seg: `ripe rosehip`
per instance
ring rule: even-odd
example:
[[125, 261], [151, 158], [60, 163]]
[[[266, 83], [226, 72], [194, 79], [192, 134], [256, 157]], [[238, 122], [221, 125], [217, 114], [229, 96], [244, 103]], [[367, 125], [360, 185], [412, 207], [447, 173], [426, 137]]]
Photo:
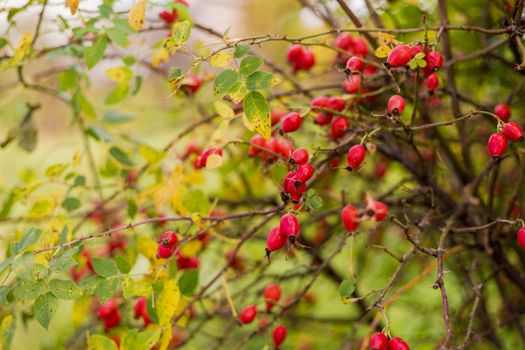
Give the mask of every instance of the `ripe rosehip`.
[[301, 165], [306, 163], [307, 162], [309, 158], [309, 154], [307, 150], [303, 148], [297, 148], [291, 155], [290, 163], [294, 164]]
[[355, 38], [353, 43], [351, 52], [355, 54], [363, 57], [367, 55], [368, 49], [368, 45], [365, 39], [358, 37], [359, 38]]
[[511, 116], [511, 111], [508, 105], [504, 103], [500, 103], [494, 107], [494, 114], [496, 114], [502, 121], [506, 123], [510, 118]]
[[341, 111], [345, 108], [346, 104], [344, 100], [342, 98], [338, 97], [330, 97], [326, 102], [325, 107], [331, 110], [340, 111]]
[[266, 303], [266, 311], [270, 311], [273, 306], [278, 302], [281, 296], [281, 289], [279, 284], [275, 283], [271, 284], [269, 284], [265, 289], [263, 295], [264, 298]]
[[387, 216], [388, 212], [388, 208], [386, 204], [380, 201], [374, 200], [369, 200], [366, 209], [367, 212], [370, 212], [370, 216], [374, 216], [375, 221], [381, 221]]
[[430, 51], [432, 52], [428, 52], [425, 56], [425, 59], [428, 65], [424, 68], [435, 72], [439, 70], [443, 64], [444, 59], [442, 55], [437, 51]]
[[522, 227], [517, 233], [517, 240], [520, 247], [525, 250], [525, 227]]
[[223, 155], [222, 149], [212, 147], [214, 148], [210, 148], [204, 151], [199, 158], [198, 164], [200, 168], [202, 168], [206, 167], [207, 160], [209, 156], [213, 154], [217, 154], [221, 156]]
[[399, 95], [394, 95], [392, 96], [391, 96], [388, 102], [387, 110], [389, 114], [396, 115], [396, 116], [401, 114], [404, 110], [405, 106], [405, 101], [403, 97]]
[[419, 53], [423, 51], [423, 46], [421, 45], [415, 45], [410, 48], [412, 57], [413, 57]]
[[277, 111], [273, 110], [275, 111], [271, 111], [271, 124], [272, 126], [277, 124], [285, 114], [285, 112], [281, 111]]
[[426, 83], [426, 87], [428, 91], [432, 91], [436, 90], [439, 86], [439, 79], [436, 73], [431, 73], [427, 78]]
[[381, 332], [376, 332], [370, 339], [370, 349], [373, 350], [387, 350], [388, 343], [388, 339], [386, 335], [385, 334]]
[[504, 134], [500, 133], [495, 133], [490, 136], [488, 143], [488, 149], [489, 153], [494, 159], [498, 159], [499, 158], [505, 153], [507, 146], [507, 139]]
[[257, 314], [256, 306], [252, 305], [246, 307], [241, 311], [240, 316], [240, 322], [244, 324], [248, 324], [252, 322], [255, 318]]
[[202, 79], [197, 75], [192, 75], [184, 82], [185, 83], [181, 86], [186, 89], [193, 94], [197, 92], [200, 88], [202, 84]]
[[266, 253], [269, 258], [269, 256], [270, 252], [275, 251], [281, 248], [286, 244], [287, 240], [286, 236], [282, 235], [280, 231], [279, 227], [273, 227], [268, 234], [266, 244]]
[[354, 38], [348, 33], [342, 33], [337, 36], [337, 37], [335, 41], [335, 47], [346, 51], [352, 47], [354, 42]]
[[256, 155], [263, 150], [260, 148], [264, 148], [266, 141], [262, 135], [256, 134], [251, 138], [250, 142], [250, 146], [248, 152], [248, 156], [252, 157]]
[[287, 193], [291, 192], [288, 190], [293, 187], [294, 187], [294, 180], [296, 173], [295, 171], [290, 171], [285, 177], [283, 181], [283, 191]]
[[364, 64], [361, 58], [360, 58], [356, 56], [349, 58], [346, 64], [346, 72], [349, 74], [355, 73], [362, 72], [364, 68]]
[[341, 219], [344, 226], [349, 232], [353, 232], [355, 230], [359, 223], [359, 213], [357, 208], [351, 205], [346, 205], [342, 210], [341, 215]]
[[179, 252], [176, 259], [177, 261], [177, 268], [178, 270], [197, 269], [199, 266], [199, 260], [196, 256], [188, 257], [184, 256]]
[[308, 71], [315, 63], [315, 57], [312, 51], [305, 49], [305, 50], [304, 54], [299, 62], [299, 67], [300, 69]]
[[296, 181], [289, 187], [288, 192], [292, 200], [292, 203], [299, 203], [300, 200], [303, 194], [306, 192], [307, 188], [306, 184]]
[[304, 54], [304, 47], [300, 45], [296, 44], [294, 44], [288, 49], [287, 54], [287, 59], [289, 63], [294, 64], [300, 61]]
[[403, 339], [396, 337], [391, 339], [390, 340], [388, 344], [388, 349], [391, 350], [410, 350], [409, 346], [408, 345]]
[[360, 75], [351, 75], [343, 82], [342, 87], [350, 94], [354, 94], [358, 93], [361, 85], [361, 79]]
[[313, 166], [309, 163], [306, 163], [301, 165], [297, 168], [294, 180], [296, 181], [297, 186], [297, 182], [304, 183], [306, 183], [312, 176], [314, 172]]
[[159, 18], [166, 24], [169, 25], [171, 24], [177, 19], [178, 15], [177, 11], [165, 11], [167, 10], [163, 11], [159, 14]]
[[318, 125], [325, 125], [329, 124], [332, 120], [333, 116], [333, 114], [324, 112], [318, 112], [318, 113], [314, 120], [314, 123]]
[[360, 144], [359, 144], [352, 146], [349, 150], [347, 155], [347, 159], [348, 163], [347, 170], [351, 171], [358, 168], [359, 166], [363, 161], [366, 155], [366, 150], [364, 146]]
[[282, 123], [281, 126], [281, 131], [285, 133], [287, 133], [295, 131], [301, 126], [303, 118], [301, 117], [299, 113], [295, 112], [292, 112], [283, 117]]
[[331, 127], [331, 136], [333, 140], [336, 140], [343, 136], [346, 132], [348, 130], [349, 126], [347, 119], [345, 117], [339, 116], [341, 117], [338, 117], [332, 122]]
[[389, 68], [395, 68], [404, 66], [408, 64], [412, 57], [411, 48], [406, 45], [399, 45], [394, 48], [389, 54], [386, 61], [385, 65]]
[[145, 326], [152, 322], [151, 321], [147, 312], [146, 300], [145, 297], [140, 297], [136, 302], [134, 308], [134, 318], [136, 319], [140, 317], [142, 318]]
[[280, 234], [286, 237], [292, 238], [290, 236], [294, 237], [299, 233], [300, 229], [299, 221], [295, 215], [291, 213], [290, 213], [283, 215], [280, 220], [280, 227], [279, 225]]
[[330, 98], [326, 96], [317, 96], [319, 97], [315, 97], [310, 103], [310, 105], [314, 111], [315, 109], [316, 111], [315, 107], [326, 107], [327, 104]]
[[106, 331], [114, 327], [118, 326], [121, 318], [116, 301], [113, 299], [111, 299], [102, 305], [101, 305], [98, 311], [98, 318], [104, 321], [104, 328]]
[[170, 246], [172, 247], [176, 245], [178, 240], [177, 234], [173, 231], [166, 231], [160, 235], [158, 241], [159, 243], [163, 243], [166, 246]]
[[274, 345], [276, 349], [283, 343], [286, 338], [286, 333], [287, 333], [286, 329], [284, 325], [279, 325], [274, 328], [272, 336], [273, 338]]
[[509, 122], [505, 124], [503, 128], [503, 132], [506, 137], [512, 141], [518, 141], [522, 142], [524, 140], [524, 136], [523, 131], [520, 125], [514, 122]]
[[162, 243], [161, 242], [158, 246], [157, 253], [157, 258], [162, 259], [168, 259], [172, 256], [174, 251], [174, 247], [172, 246], [167, 246]]

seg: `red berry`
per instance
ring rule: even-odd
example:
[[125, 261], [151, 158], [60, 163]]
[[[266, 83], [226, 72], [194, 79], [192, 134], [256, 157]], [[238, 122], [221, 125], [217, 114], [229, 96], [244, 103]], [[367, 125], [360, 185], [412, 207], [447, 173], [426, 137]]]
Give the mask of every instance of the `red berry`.
[[355, 94], [359, 92], [360, 87], [361, 83], [361, 79], [360, 75], [351, 75], [343, 82], [342, 87], [350, 94]]
[[525, 250], [525, 227], [522, 227], [517, 233], [517, 240], [520, 247]]
[[348, 129], [349, 125], [347, 119], [344, 117], [340, 116], [333, 121], [331, 125], [331, 135], [333, 140], [337, 140], [338, 139], [344, 135]]
[[141, 297], [137, 299], [135, 304], [134, 307], [134, 318], [138, 318], [141, 317], [143, 311], [146, 307], [146, 301], [145, 297]]
[[369, 200], [366, 209], [367, 212], [371, 212], [376, 222], [377, 221], [381, 221], [387, 216], [388, 212], [388, 208], [386, 204], [380, 201], [374, 200]]
[[411, 48], [406, 45], [399, 45], [394, 48], [389, 54], [386, 62], [386, 66], [394, 68], [401, 67], [407, 65], [412, 58]]
[[314, 172], [313, 166], [309, 163], [305, 163], [305, 164], [300, 165], [297, 169], [294, 180], [297, 182], [297, 181], [301, 183], [306, 183], [312, 176]]
[[507, 139], [503, 133], [495, 133], [490, 136], [488, 143], [488, 150], [490, 155], [495, 159], [499, 158], [505, 153], [507, 146]]
[[177, 256], [177, 270], [195, 269], [199, 267], [199, 262], [198, 258], [194, 256], [192, 257], [186, 257], [178, 253]]
[[284, 192], [289, 193], [289, 188], [293, 187], [294, 185], [294, 180], [296, 173], [295, 171], [290, 171], [285, 177], [283, 181], [283, 188]]
[[317, 96], [319, 97], [315, 97], [310, 103], [310, 107], [311, 106], [313, 110], [317, 110], [313, 107], [326, 107], [327, 104], [330, 98], [326, 96]]
[[294, 44], [288, 49], [287, 54], [287, 59], [291, 64], [295, 64], [299, 62], [303, 56], [305, 51], [303, 46], [296, 44]]
[[355, 230], [359, 223], [359, 213], [357, 208], [351, 205], [346, 205], [342, 210], [341, 215], [341, 219], [344, 226], [349, 232], [353, 232]]
[[202, 168], [206, 167], [207, 160], [209, 156], [213, 154], [217, 154], [221, 156], [223, 155], [222, 149], [218, 148], [211, 148], [204, 151], [199, 158], [199, 160], [198, 164], [200, 168]]
[[506, 123], [510, 118], [511, 116], [511, 111], [508, 105], [504, 103], [500, 103], [494, 107], [494, 114], [496, 114], [502, 121]]
[[178, 240], [177, 234], [173, 231], [166, 231], [160, 235], [158, 241], [159, 243], [163, 243], [165, 246], [169, 246], [172, 247], [176, 245]]
[[381, 332], [376, 332], [370, 339], [370, 349], [375, 350], [387, 350], [388, 343], [388, 339], [386, 335], [385, 334]]
[[388, 105], [387, 110], [389, 114], [398, 115], [399, 115], [404, 111], [405, 105], [405, 101], [403, 97], [399, 95], [394, 95], [392, 96], [391, 96], [388, 102]]
[[281, 126], [281, 131], [285, 133], [296, 131], [301, 125], [302, 121], [302, 118], [299, 113], [296, 112], [292, 112], [283, 117], [282, 123]]
[[120, 315], [116, 301], [110, 298], [107, 302], [100, 306], [98, 313], [99, 318], [104, 321], [104, 328], [106, 331], [110, 329], [119, 325], [120, 319]]
[[260, 148], [264, 148], [266, 141], [262, 135], [256, 134], [251, 138], [250, 142], [250, 146], [248, 152], [248, 156], [252, 157], [256, 155], [263, 150]]
[[291, 155], [291, 162], [296, 164], [299, 165], [305, 164], [308, 160], [309, 159], [309, 155], [307, 150], [303, 148], [297, 148]]
[[275, 348], [279, 348], [279, 347], [286, 338], [286, 333], [287, 333], [286, 329], [284, 325], [279, 325], [274, 328], [273, 333], [272, 335]]
[[273, 110], [275, 111], [271, 111], [271, 124], [272, 126], [277, 124], [281, 119], [284, 116], [285, 112], [281, 111], [277, 111]]
[[351, 51], [355, 54], [363, 57], [367, 55], [368, 49], [368, 45], [365, 39], [359, 37], [354, 39], [353, 46]]
[[423, 46], [421, 45], [415, 45], [410, 48], [412, 57], [413, 57], [419, 53], [423, 51]]
[[315, 124], [320, 125], [325, 125], [329, 124], [332, 120], [333, 116], [333, 114], [324, 112], [319, 112], [315, 118], [314, 121]]
[[171, 12], [167, 11], [162, 11], [159, 15], [159, 17], [163, 22], [164, 20], [165, 24], [169, 25], [171, 24], [177, 19], [178, 15], [177, 10], [176, 12], [175, 10]]
[[524, 136], [523, 131], [520, 125], [514, 122], [509, 122], [505, 124], [503, 128], [503, 132], [506, 137], [512, 141], [518, 141], [522, 142], [524, 140]]
[[366, 155], [366, 150], [364, 146], [360, 144], [358, 144], [351, 147], [348, 152], [347, 157], [348, 164], [347, 169], [351, 171], [359, 167], [359, 166], [363, 161]]
[[161, 242], [158, 246], [157, 253], [157, 258], [164, 259], [168, 259], [172, 256], [174, 251], [174, 247], [171, 246], [167, 246], [162, 243]]
[[304, 54], [299, 62], [299, 67], [300, 69], [308, 71], [315, 63], [315, 57], [312, 51], [305, 49], [305, 50]]
[[342, 33], [337, 36], [337, 37], [335, 41], [335, 47], [346, 51], [352, 47], [354, 42], [354, 38], [348, 33]]
[[292, 236], [296, 236], [299, 232], [300, 228], [299, 222], [297, 218], [294, 214], [289, 213], [284, 215], [283, 215], [280, 220], [280, 227], [279, 225], [280, 234], [286, 237]]
[[426, 83], [426, 87], [428, 91], [433, 91], [437, 89], [439, 85], [439, 79], [436, 73], [431, 73], [427, 78]]
[[240, 319], [241, 323], [246, 324], [248, 324], [252, 322], [255, 318], [257, 314], [256, 306], [252, 305], [246, 307], [241, 311], [240, 315]]
[[428, 65], [424, 68], [435, 72], [439, 70], [443, 64], [444, 59], [442, 55], [437, 51], [431, 51], [426, 54], [425, 59]]
[[183, 87], [184, 87], [194, 94], [195, 93], [199, 90], [202, 84], [202, 79], [197, 75], [193, 75], [189, 77], [187, 81], [184, 82]]
[[408, 345], [403, 339], [396, 337], [391, 339], [390, 340], [388, 344], [388, 349], [391, 350], [410, 350], [409, 346]]
[[275, 227], [270, 230], [270, 231], [267, 237], [266, 246], [266, 251], [268, 255], [270, 252], [275, 251], [281, 248], [286, 244], [287, 240], [286, 236], [282, 235], [281, 235], [279, 227]]
[[346, 104], [344, 100], [342, 98], [338, 97], [330, 97], [326, 102], [325, 107], [331, 110], [340, 111], [341, 111], [345, 108]]
[[364, 64], [361, 58], [360, 58], [356, 56], [349, 58], [346, 64], [346, 69], [348, 73], [351, 73], [362, 72], [364, 68]]
[[266, 302], [266, 310], [269, 311], [274, 306], [276, 302], [278, 302], [281, 296], [281, 289], [279, 284], [275, 283], [274, 284], [270, 284], [266, 287], [264, 291], [263, 296]]

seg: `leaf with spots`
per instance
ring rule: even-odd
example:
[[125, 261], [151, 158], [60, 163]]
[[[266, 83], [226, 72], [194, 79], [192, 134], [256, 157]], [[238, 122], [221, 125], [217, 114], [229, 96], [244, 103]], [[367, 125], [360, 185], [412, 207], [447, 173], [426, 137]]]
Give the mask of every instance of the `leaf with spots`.
[[254, 129], [267, 140], [269, 140], [271, 136], [271, 126], [270, 109], [268, 104], [264, 96], [260, 92], [256, 91], [251, 91], [245, 96], [243, 105], [246, 116], [251, 125], [253, 125]]

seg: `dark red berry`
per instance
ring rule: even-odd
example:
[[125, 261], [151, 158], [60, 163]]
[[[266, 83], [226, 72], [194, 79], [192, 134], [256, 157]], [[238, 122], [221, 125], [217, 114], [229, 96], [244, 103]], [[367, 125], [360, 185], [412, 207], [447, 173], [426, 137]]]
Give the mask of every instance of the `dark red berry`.
[[306, 183], [312, 176], [314, 172], [314, 170], [313, 166], [309, 163], [306, 163], [299, 166], [296, 171], [295, 177], [295, 181], [297, 181], [301, 183]]
[[431, 73], [427, 78], [426, 83], [426, 87], [428, 91], [432, 91], [436, 90], [439, 86], [439, 79], [436, 73]]
[[357, 208], [351, 205], [346, 205], [342, 210], [341, 215], [341, 219], [343, 224], [347, 231], [352, 232], [356, 229], [359, 223], [359, 213]]
[[508, 105], [504, 103], [500, 103], [494, 107], [494, 114], [496, 114], [503, 122], [507, 122], [510, 119], [511, 115], [511, 111]]
[[361, 85], [361, 79], [360, 75], [351, 75], [343, 82], [342, 87], [350, 94], [354, 94], [358, 93]]
[[176, 245], [178, 240], [177, 234], [173, 231], [164, 231], [159, 237], [158, 241], [159, 243], [163, 243], [166, 246], [170, 246], [172, 247]]
[[405, 105], [405, 101], [403, 97], [399, 95], [395, 95], [391, 96], [388, 102], [387, 110], [389, 114], [395, 115], [399, 115], [404, 111]]
[[345, 108], [346, 104], [344, 100], [342, 98], [338, 97], [330, 97], [326, 102], [325, 107], [331, 110], [340, 111], [341, 111]]
[[266, 305], [266, 311], [270, 311], [273, 306], [278, 302], [281, 296], [281, 289], [279, 284], [275, 283], [271, 284], [269, 284], [265, 289], [263, 295]]
[[381, 332], [376, 332], [370, 339], [370, 349], [373, 350], [387, 350], [388, 343], [388, 339], [386, 335], [385, 334]]
[[347, 51], [352, 47], [354, 42], [354, 38], [348, 33], [342, 33], [337, 36], [337, 37], [335, 41], [335, 47], [340, 49], [343, 50]]
[[305, 164], [308, 160], [309, 159], [309, 155], [307, 150], [303, 148], [299, 148], [292, 152], [291, 159], [292, 163], [299, 165]]
[[248, 152], [248, 154], [251, 158], [261, 152], [265, 145], [266, 141], [261, 135], [257, 134], [251, 138], [250, 142], [250, 146]]
[[345, 117], [339, 116], [341, 117], [338, 117], [334, 120], [333, 121], [331, 125], [331, 136], [333, 140], [336, 140], [345, 135], [345, 134], [348, 129], [349, 125], [347, 120]]
[[246, 307], [241, 311], [240, 315], [240, 319], [241, 323], [246, 324], [248, 324], [252, 322], [255, 318], [257, 314], [256, 306], [252, 305]]
[[387, 58], [386, 64], [388, 67], [395, 68], [404, 66], [408, 64], [412, 57], [411, 48], [406, 45], [399, 45], [394, 48], [389, 54]]
[[432, 52], [428, 52], [425, 56], [425, 59], [428, 65], [424, 68], [436, 72], [434, 71], [438, 71], [442, 66], [444, 60], [442, 55], [437, 51], [430, 51]]
[[279, 225], [280, 234], [286, 237], [292, 236], [296, 236], [299, 233], [300, 229], [299, 221], [295, 215], [291, 213], [290, 213], [283, 215], [280, 220], [280, 227]]
[[348, 170], [353, 170], [358, 168], [359, 166], [363, 161], [366, 155], [366, 150], [364, 146], [360, 144], [358, 144], [351, 147], [348, 152], [347, 157], [348, 164], [347, 167]]
[[273, 333], [272, 335], [275, 348], [279, 348], [279, 346], [283, 343], [286, 338], [286, 333], [287, 333], [286, 329], [284, 325], [279, 325], [274, 328]]
[[272, 112], [271, 110], [271, 124], [272, 126], [277, 124], [285, 114], [285, 112], [281, 111], [277, 111], [273, 110]]
[[368, 51], [368, 45], [365, 39], [358, 37], [359, 38], [355, 38], [353, 43], [351, 52], [362, 57], [366, 56], [366, 55]]
[[300, 114], [296, 112], [292, 112], [283, 117], [282, 123], [281, 126], [281, 131], [285, 133], [287, 133], [295, 131], [301, 126], [302, 120], [303, 119], [300, 115]]
[[518, 141], [522, 142], [524, 140], [524, 136], [523, 131], [520, 125], [514, 122], [509, 122], [504, 125], [503, 130], [504, 135], [510, 140], [513, 141]]
[[315, 109], [316, 111], [315, 107], [326, 107], [327, 104], [330, 98], [326, 96], [317, 96], [319, 97], [315, 97], [310, 103], [310, 105], [314, 111]]
[[313, 53], [309, 50], [305, 49], [304, 55], [303, 56], [299, 62], [299, 67], [300, 69], [308, 71], [315, 63], [315, 57]]
[[391, 339], [390, 340], [388, 344], [388, 349], [391, 350], [410, 350], [409, 346], [408, 345], [403, 339], [396, 337]]
[[294, 64], [300, 61], [304, 54], [304, 47], [300, 45], [296, 44], [290, 47], [287, 52], [287, 58], [289, 62], [289, 63]]
[[349, 58], [346, 64], [346, 69], [347, 73], [351, 74], [352, 73], [357, 73], [362, 72], [364, 68], [364, 64], [361, 58], [355, 56], [353, 57]]
[[506, 136], [502, 133], [495, 133], [490, 136], [488, 143], [488, 151], [492, 158], [497, 159], [501, 157], [505, 153], [507, 146], [507, 140]]

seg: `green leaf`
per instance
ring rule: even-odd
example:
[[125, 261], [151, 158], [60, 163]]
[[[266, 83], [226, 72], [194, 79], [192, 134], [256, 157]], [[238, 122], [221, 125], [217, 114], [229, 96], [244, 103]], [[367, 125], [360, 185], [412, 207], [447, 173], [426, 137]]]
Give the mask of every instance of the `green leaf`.
[[83, 113], [87, 116], [93, 119], [96, 118], [96, 112], [94, 107], [91, 103], [80, 91], [81, 90], [77, 90], [73, 96], [73, 100], [72, 102], [74, 109], [76, 113]]
[[127, 274], [129, 273], [131, 269], [131, 265], [130, 264], [123, 256], [119, 255], [117, 255], [115, 259], [116, 265], [118, 269], [121, 273]]
[[92, 46], [84, 48], [84, 58], [86, 62], [87, 68], [90, 69], [96, 65], [103, 57], [107, 46], [107, 36], [101, 36]]
[[123, 84], [120, 84], [108, 94], [105, 100], [105, 104], [110, 105], [120, 102], [127, 97], [129, 90], [129, 84], [125, 83], [121, 83]]
[[26, 281], [22, 281], [14, 288], [14, 295], [17, 300], [34, 300], [45, 292], [45, 284], [41, 281], [30, 282]]
[[91, 137], [98, 141], [111, 142], [113, 141], [113, 136], [105, 129], [101, 127], [97, 126], [92, 126], [86, 129], [86, 134]]
[[119, 285], [119, 280], [117, 279], [102, 279], [97, 285], [95, 289], [95, 293], [98, 294], [99, 299], [101, 303], [103, 303], [110, 299], [117, 292]]
[[10, 266], [14, 259], [15, 259], [16, 255], [13, 255], [9, 257], [0, 264], [0, 274], [7, 268]]
[[78, 264], [73, 258], [69, 257], [60, 257], [60, 258], [52, 260], [49, 266], [52, 272], [59, 273], [65, 272], [70, 270], [70, 269]]
[[109, 153], [119, 162], [124, 165], [131, 166], [133, 166], [133, 162], [131, 161], [126, 153], [119, 148], [115, 146], [114, 146], [110, 148]]
[[104, 278], [94, 275], [96, 276], [90, 276], [81, 280], [79, 285], [81, 289], [85, 291], [85, 293], [89, 294], [93, 294], [97, 288], [100, 283], [105, 283], [106, 280]]
[[250, 45], [244, 44], [239, 44], [235, 46], [234, 55], [235, 58], [239, 58], [245, 55], [250, 51], [251, 47]]
[[56, 312], [58, 308], [58, 299], [50, 293], [46, 293], [38, 298], [34, 303], [33, 310], [36, 320], [47, 330], [50, 322], [53, 316]]
[[216, 78], [214, 82], [214, 93], [217, 95], [226, 93], [232, 89], [236, 84], [239, 81], [240, 77], [239, 73], [231, 69], [229, 69], [220, 73]]
[[189, 38], [191, 33], [191, 23], [188, 21], [181, 21], [176, 23], [173, 27], [171, 38], [173, 39], [173, 43], [177, 46], [179, 47], [183, 45]]
[[55, 296], [60, 299], [76, 299], [82, 296], [82, 290], [71, 280], [54, 279], [49, 281], [49, 291]]
[[69, 212], [70, 212], [77, 209], [81, 206], [81, 203], [79, 199], [74, 197], [68, 197], [63, 201], [61, 206], [66, 210]]
[[118, 270], [116, 265], [114, 261], [110, 259], [98, 258], [92, 258], [92, 261], [95, 272], [100, 276], [105, 277], [110, 277], [114, 276], [118, 274]]
[[186, 210], [191, 213], [199, 213], [204, 215], [208, 213], [210, 206], [209, 199], [201, 190], [197, 189], [190, 189], [184, 194], [182, 202]]
[[85, 186], [86, 182], [86, 177], [82, 175], [80, 175], [76, 177], [74, 181], [74, 186]]
[[264, 89], [269, 87], [277, 83], [278, 81], [273, 74], [266, 72], [261, 71], [257, 71], [247, 77], [246, 84], [248, 90], [255, 90]]
[[260, 57], [256, 56], [248, 56], [241, 61], [240, 66], [240, 73], [243, 75], [247, 76], [257, 71], [263, 63], [263, 61]]
[[116, 124], [125, 123], [134, 120], [136, 117], [133, 115], [125, 113], [118, 111], [108, 111], [104, 116], [102, 120], [107, 123]]
[[253, 126], [255, 131], [256, 131], [266, 139], [269, 140], [271, 136], [271, 126], [270, 109], [268, 104], [265, 98], [262, 94], [257, 91], [251, 91], [245, 96], [243, 105], [246, 116], [249, 123]]
[[90, 336], [87, 342], [88, 348], [91, 350], [118, 350], [118, 349], [115, 343], [111, 338], [101, 335], [94, 335]]
[[57, 79], [58, 77], [59, 89], [61, 91], [71, 91], [75, 90], [78, 86], [80, 79], [80, 75], [75, 68], [70, 68], [68, 69], [63, 71], [58, 74]]
[[[41, 229], [38, 229], [30, 228], [21, 238], [14, 246], [12, 249], [13, 254], [17, 254], [22, 253], [30, 246], [37, 242], [43, 232]], [[33, 207], [34, 208], [35, 206], [38, 202], [36, 202]]]
[[355, 290], [356, 285], [356, 281], [354, 277], [350, 279], [346, 279], [341, 282], [339, 288], [339, 292], [341, 299], [344, 303], [346, 303], [350, 301]]
[[181, 293], [185, 295], [192, 295], [195, 291], [198, 285], [199, 280], [199, 276], [198, 269], [187, 269], [189, 270], [185, 270], [178, 282]]
[[2, 49], [8, 42], [5, 38], [1, 37], [0, 38], [0, 49]]
[[114, 26], [108, 29], [107, 32], [108, 36], [112, 42], [121, 47], [128, 47], [130, 43], [129, 39], [129, 35], [135, 33], [135, 32], [129, 25], [127, 20], [123, 19], [117, 19], [113, 21]]
[[127, 331], [123, 338], [121, 348], [123, 350], [135, 350], [150, 349], [157, 343], [159, 339], [161, 334], [161, 330], [159, 329], [140, 332], [134, 329]]
[[5, 306], [7, 303], [7, 295], [9, 291], [9, 288], [6, 286], [0, 286], [0, 306]]

